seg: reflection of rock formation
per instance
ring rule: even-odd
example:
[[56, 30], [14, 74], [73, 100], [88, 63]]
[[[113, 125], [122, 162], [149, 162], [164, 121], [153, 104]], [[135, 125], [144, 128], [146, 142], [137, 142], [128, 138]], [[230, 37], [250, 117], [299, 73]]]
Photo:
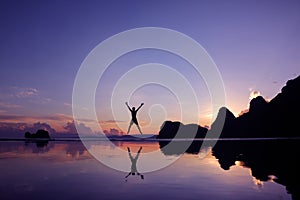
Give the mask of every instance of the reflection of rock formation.
[[185, 125], [180, 122], [165, 121], [161, 127], [159, 134], [157, 137], [158, 139], [173, 138], [204, 138], [207, 132], [207, 128], [202, 127], [196, 124], [189, 124]]
[[251, 100], [250, 105], [249, 112], [245, 113], [237, 118], [226, 108], [220, 108], [219, 115], [212, 125], [208, 135], [213, 135], [216, 127], [220, 124], [220, 116], [226, 112], [225, 123], [222, 132], [221, 137], [229, 138], [242, 137], [300, 137], [300, 130], [298, 124], [298, 118], [297, 114], [300, 113], [300, 106], [299, 102], [300, 96], [300, 75], [296, 78], [288, 81], [279, 94], [268, 103], [266, 101], [263, 97], [259, 96]]
[[293, 199], [300, 199], [300, 165], [297, 160], [298, 156], [298, 150], [299, 141], [295, 140], [254, 140], [234, 141], [230, 141], [218, 141], [212, 150], [215, 157], [217, 158], [220, 165], [224, 170], [229, 170], [231, 166], [235, 165], [235, 161], [242, 161], [243, 166], [250, 168], [252, 172], [252, 176], [261, 181], [268, 181], [271, 175], [276, 176], [275, 182], [286, 186], [287, 191], [292, 194]]
[[200, 150], [202, 145], [203, 145], [203, 141], [171, 141], [173, 142], [167, 141], [159, 141], [160, 150], [161, 150], [164, 155], [180, 155], [185, 153], [192, 154], [198, 154]]
[[48, 144], [48, 140], [35, 140], [33, 141], [25, 141], [25, 145], [32, 143], [35, 143], [36, 145], [36, 147], [41, 148], [46, 147]]
[[[25, 141], [25, 147], [30, 148], [32, 149], [32, 153], [45, 153], [49, 151], [50, 149], [54, 147], [54, 145], [49, 145], [49, 144], [48, 140], [32, 140], [28, 141]], [[35, 144], [34, 146], [31, 144]]]

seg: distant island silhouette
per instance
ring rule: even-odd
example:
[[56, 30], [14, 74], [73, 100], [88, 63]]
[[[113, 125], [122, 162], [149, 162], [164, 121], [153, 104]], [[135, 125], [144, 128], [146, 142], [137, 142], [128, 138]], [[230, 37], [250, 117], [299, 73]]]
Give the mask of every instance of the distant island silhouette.
[[24, 137], [28, 139], [31, 138], [36, 138], [40, 139], [42, 138], [46, 139], [50, 139], [50, 136], [48, 131], [42, 129], [38, 129], [36, 133], [31, 133], [27, 131], [24, 136]]
[[206, 137], [211, 138], [215, 138], [216, 128], [221, 122], [220, 117], [226, 115], [225, 122], [221, 133], [220, 138], [259, 138], [282, 137], [300, 137], [300, 129], [298, 125], [300, 110], [300, 75], [297, 78], [287, 81], [286, 85], [281, 89], [281, 93], [278, 94], [268, 103], [261, 95], [251, 100], [249, 110], [248, 112], [236, 117], [233, 114], [228, 108], [224, 107], [220, 108], [217, 118], [212, 124], [210, 130], [195, 124], [189, 124], [185, 125], [180, 122], [165, 121], [162, 126], [157, 137], [159, 139], [171, 139], [175, 137], [178, 138], [202, 138]]

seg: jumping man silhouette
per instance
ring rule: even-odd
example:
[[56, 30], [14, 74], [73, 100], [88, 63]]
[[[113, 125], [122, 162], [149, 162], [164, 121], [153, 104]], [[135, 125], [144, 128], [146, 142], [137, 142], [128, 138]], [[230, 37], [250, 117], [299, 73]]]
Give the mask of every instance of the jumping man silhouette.
[[141, 135], [142, 133], [138, 123], [137, 118], [136, 116], [138, 111], [144, 104], [145, 103], [141, 103], [141, 104], [136, 110], [135, 107], [132, 107], [132, 110], [129, 106], [127, 102], [125, 103], [129, 110], [130, 110], [132, 117], [132, 118], [129, 125], [128, 129], [127, 134], [129, 134], [131, 127], [134, 124], [132, 123], [136, 124], [137, 127], [140, 133]]

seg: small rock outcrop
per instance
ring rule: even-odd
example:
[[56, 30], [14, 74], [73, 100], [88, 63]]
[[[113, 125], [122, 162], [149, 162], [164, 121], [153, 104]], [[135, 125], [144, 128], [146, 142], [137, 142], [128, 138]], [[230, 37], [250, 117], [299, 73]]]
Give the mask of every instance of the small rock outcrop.
[[157, 137], [159, 139], [163, 139], [182, 138], [204, 138], [208, 130], [209, 129], [200, 126], [196, 124], [187, 124], [185, 125], [180, 122], [174, 121], [176, 122], [169, 121], [165, 121], [161, 127], [161, 128]]
[[41, 129], [40, 129], [35, 133], [31, 134], [30, 132], [26, 132], [24, 136], [26, 137], [24, 138], [43, 138], [50, 139], [50, 136], [48, 131]]

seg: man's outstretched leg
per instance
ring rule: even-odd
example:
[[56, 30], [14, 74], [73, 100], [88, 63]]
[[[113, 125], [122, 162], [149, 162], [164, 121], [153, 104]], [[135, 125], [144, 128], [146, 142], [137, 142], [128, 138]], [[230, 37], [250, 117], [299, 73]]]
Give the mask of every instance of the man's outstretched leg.
[[140, 125], [137, 125], [138, 131], [139, 129], [140, 134], [142, 134], [141, 130], [139, 126]]
[[129, 134], [131, 127], [133, 124], [133, 122], [131, 121], [129, 126], [128, 129], [127, 134]]

